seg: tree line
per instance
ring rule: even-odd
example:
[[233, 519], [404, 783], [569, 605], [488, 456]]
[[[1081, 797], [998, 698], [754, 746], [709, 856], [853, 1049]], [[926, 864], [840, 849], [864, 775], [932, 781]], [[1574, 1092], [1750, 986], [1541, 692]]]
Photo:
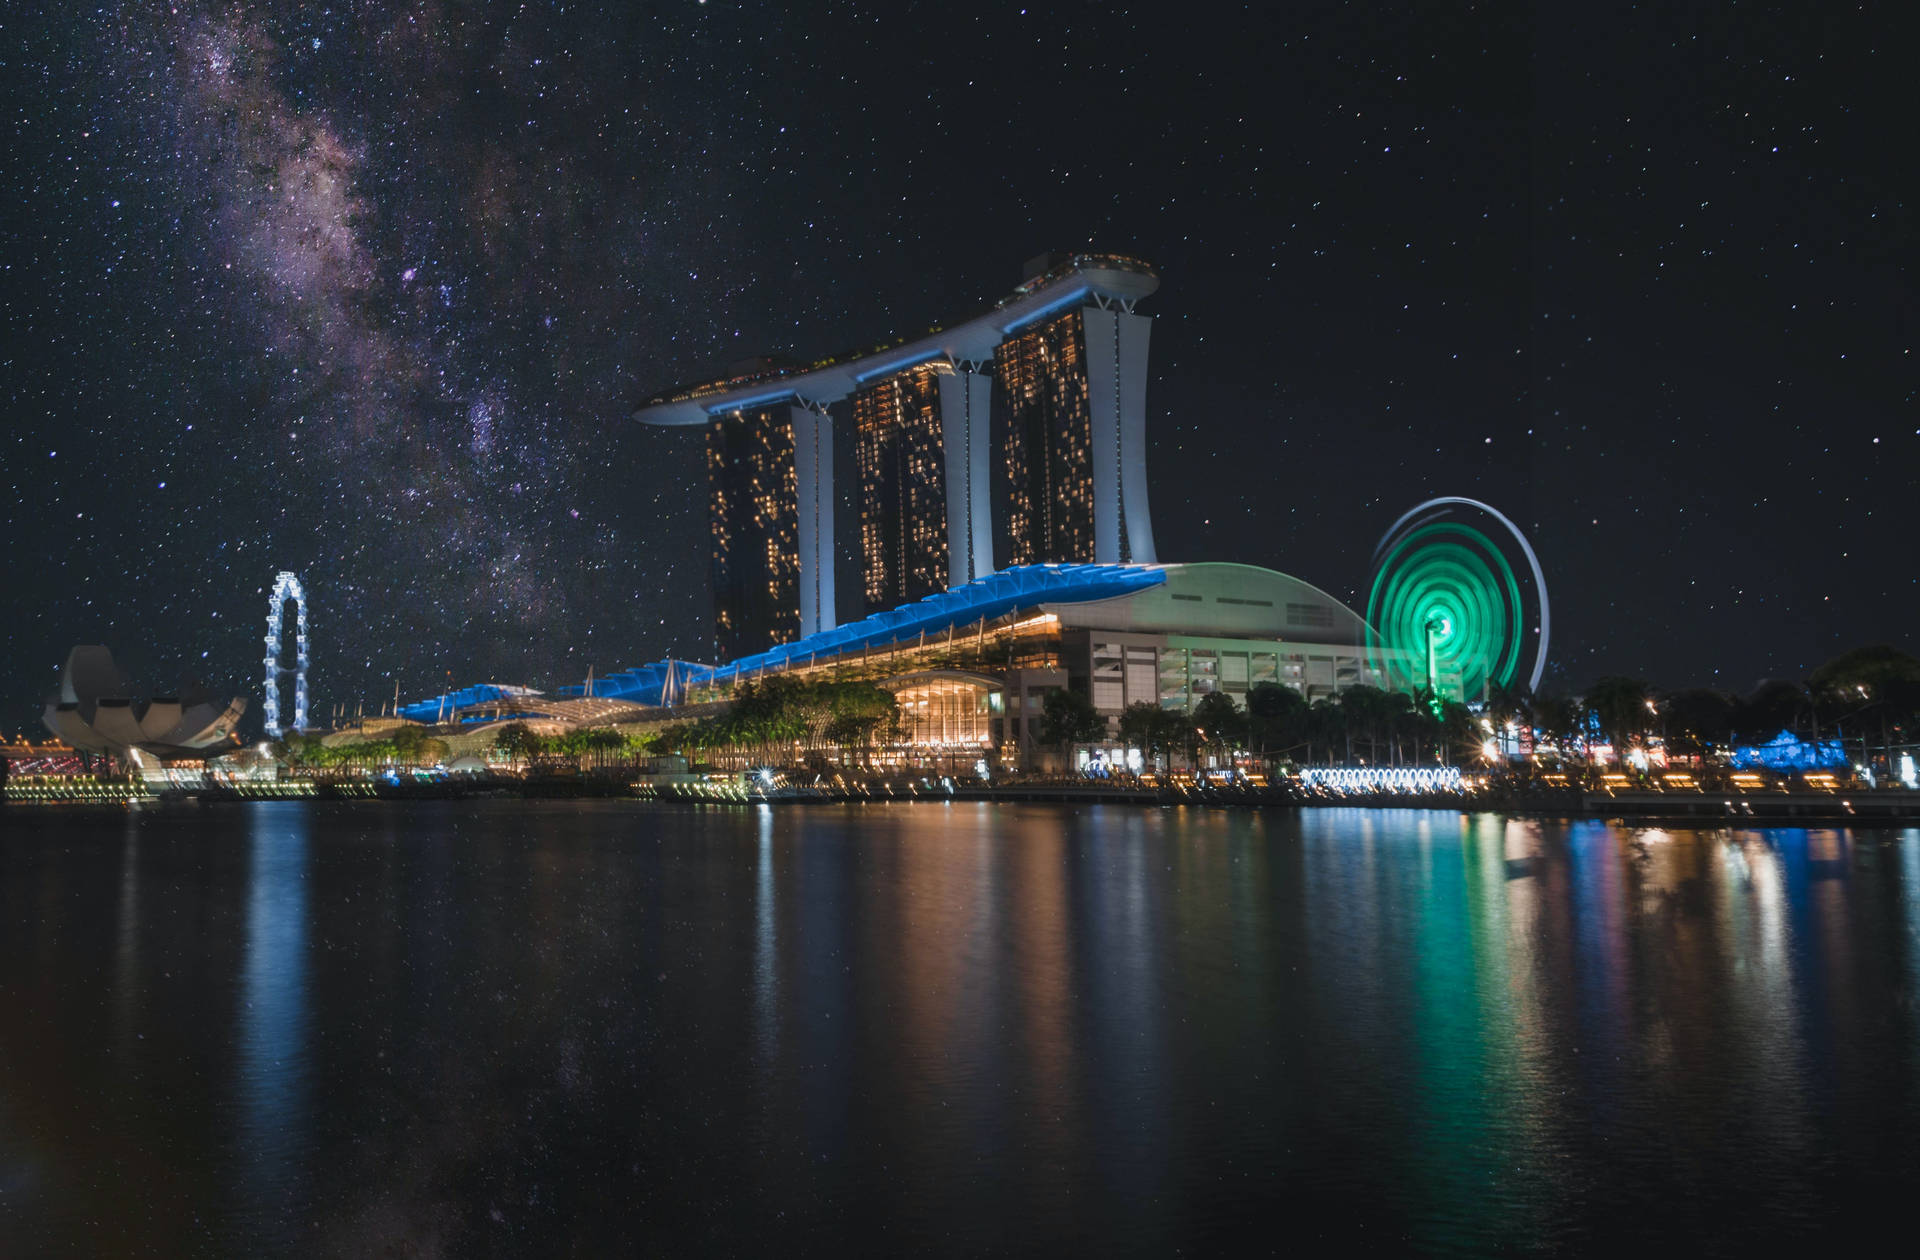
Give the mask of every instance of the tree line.
[[1783, 731], [1811, 741], [1841, 741], [1872, 759], [1890, 758], [1892, 750], [1913, 741], [1920, 724], [1920, 660], [1887, 644], [1853, 649], [1824, 663], [1802, 681], [1770, 679], [1743, 696], [1715, 688], [1660, 689], [1641, 679], [1622, 676], [1601, 677], [1579, 697], [1528, 694], [1522, 690], [1495, 689], [1489, 697], [1486, 715], [1497, 723], [1525, 725], [1551, 741], [1575, 741], [1596, 733], [1617, 749], [1660, 739], [1670, 752], [1686, 756], [1711, 756], [1738, 744], [1762, 743]]
[[[1785, 730], [1811, 740], [1841, 740], [1868, 760], [1892, 761], [1895, 749], [1912, 743], [1920, 723], [1920, 660], [1891, 646], [1875, 645], [1837, 655], [1801, 681], [1768, 681], [1744, 696], [1706, 687], [1663, 691], [1639, 679], [1612, 675], [1598, 680], [1581, 695], [1533, 695], [1520, 688], [1491, 688], [1483, 717], [1497, 728], [1520, 727], [1562, 745], [1600, 738], [1621, 750], [1659, 738], [1671, 754], [1707, 757], [1740, 743], [1762, 742]], [[1359, 686], [1310, 702], [1292, 687], [1266, 681], [1246, 692], [1244, 708], [1223, 692], [1203, 695], [1190, 714], [1145, 701], [1129, 705], [1118, 719], [1118, 741], [1162, 757], [1248, 752], [1270, 761], [1310, 765], [1364, 761], [1375, 766], [1472, 760], [1485, 734], [1480, 721], [1465, 705], [1436, 696]], [[616, 757], [669, 752], [752, 765], [869, 758], [875, 749], [905, 738], [903, 715], [894, 694], [870, 681], [779, 676], [739, 685], [726, 712], [641, 733], [590, 727], [542, 737], [520, 722], [500, 728], [493, 742], [497, 754], [516, 759]], [[443, 763], [450, 746], [423, 727], [408, 725], [374, 739], [328, 748], [317, 734], [291, 734], [279, 746], [288, 763], [319, 769]], [[1110, 741], [1108, 723], [1083, 692], [1066, 687], [1047, 694], [1036, 733], [1041, 742], [1062, 749]]]
[[837, 759], [845, 756], [868, 757], [875, 747], [905, 737], [902, 714], [895, 695], [870, 681], [798, 678], [779, 674], [759, 682], [746, 682], [735, 688], [728, 711], [701, 720], [664, 726], [654, 735], [652, 747], [657, 751], [742, 761], [749, 764], [780, 764], [809, 759]]
[[415, 725], [403, 725], [378, 738], [328, 746], [322, 742], [322, 735], [316, 732], [291, 732], [278, 742], [277, 752], [280, 759], [293, 766], [322, 770], [349, 768], [369, 768], [388, 765], [431, 765], [443, 763], [450, 751], [447, 741], [429, 734], [426, 728]]
[[[432, 766], [445, 764], [452, 752], [449, 742], [419, 725], [402, 725], [376, 738], [328, 746], [319, 733], [290, 733], [276, 745], [279, 758], [292, 766], [313, 770], [367, 769], [388, 766]], [[515, 722], [502, 727], [494, 734], [493, 749], [498, 754], [511, 759], [579, 758], [592, 755], [641, 754], [651, 750], [655, 736], [625, 733], [609, 728], [581, 728], [543, 737], [524, 723]]]
[[[1142, 701], [1128, 705], [1118, 719], [1118, 741], [1151, 754], [1196, 759], [1203, 752], [1250, 752], [1264, 759], [1310, 764], [1364, 760], [1372, 764], [1452, 762], [1470, 754], [1479, 744], [1473, 716], [1464, 704], [1423, 693], [1410, 694], [1361, 685], [1311, 703], [1292, 686], [1265, 681], [1248, 690], [1244, 709], [1222, 691], [1203, 695], [1190, 713]], [[1047, 695], [1036, 737], [1060, 748], [1108, 741], [1106, 722], [1082, 693], [1064, 688]]]
[[[1784, 730], [1811, 740], [1842, 740], [1874, 760], [1891, 760], [1893, 750], [1913, 741], [1920, 726], [1920, 660], [1891, 646], [1877, 645], [1844, 652], [1813, 671], [1805, 681], [1769, 680], [1744, 696], [1709, 688], [1662, 690], [1634, 677], [1602, 677], [1580, 695], [1532, 695], [1523, 688], [1493, 687], [1483, 715], [1496, 729], [1523, 728], [1552, 743], [1569, 744], [1599, 738], [1621, 750], [1659, 738], [1670, 753], [1710, 757], [1738, 743], [1762, 743]], [[1245, 750], [1266, 759], [1310, 765], [1335, 762], [1381, 764], [1466, 760], [1476, 754], [1486, 732], [1468, 706], [1427, 694], [1394, 692], [1363, 685], [1310, 702], [1291, 687], [1271, 682], [1254, 685], [1241, 708], [1225, 693], [1203, 695], [1190, 714], [1143, 701], [1127, 706], [1118, 723], [1119, 742], [1162, 756]], [[1041, 742], [1061, 748], [1109, 741], [1106, 722], [1082, 693], [1068, 689], [1048, 694], [1037, 733]]]

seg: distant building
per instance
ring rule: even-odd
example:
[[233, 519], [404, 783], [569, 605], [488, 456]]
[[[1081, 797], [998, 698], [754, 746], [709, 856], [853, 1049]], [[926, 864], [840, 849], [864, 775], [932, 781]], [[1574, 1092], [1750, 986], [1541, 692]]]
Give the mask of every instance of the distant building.
[[[1132, 307], [1159, 286], [1150, 266], [1115, 255], [1082, 254], [1035, 260], [1019, 288], [980, 315], [910, 341], [890, 343], [801, 366], [758, 360], [737, 364], [725, 378], [668, 392], [644, 403], [634, 415], [648, 424], [707, 427], [716, 645], [725, 659], [833, 627], [832, 447], [827, 405], [852, 398], [861, 527], [861, 587], [868, 612], [883, 610], [994, 573], [998, 549], [1020, 563], [1042, 561], [1152, 562], [1155, 558], [1145, 483], [1144, 401], [1149, 322]], [[995, 421], [990, 362], [1005, 376], [1000, 459], [1018, 501], [1007, 546], [995, 548], [990, 497]]]

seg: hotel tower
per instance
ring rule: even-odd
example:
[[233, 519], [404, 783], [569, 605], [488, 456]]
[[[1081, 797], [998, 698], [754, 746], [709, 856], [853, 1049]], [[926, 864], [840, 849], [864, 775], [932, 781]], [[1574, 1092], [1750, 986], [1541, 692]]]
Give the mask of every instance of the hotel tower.
[[[647, 424], [706, 427], [716, 646], [725, 660], [834, 627], [832, 404], [851, 401], [860, 539], [861, 590], [868, 613], [890, 609], [994, 573], [997, 566], [1052, 562], [1155, 563], [1145, 475], [1145, 381], [1151, 320], [1132, 308], [1159, 285], [1147, 264], [1114, 255], [1081, 254], [1034, 259], [1019, 287], [982, 314], [914, 339], [796, 367], [749, 363], [723, 379], [672, 391], [645, 402], [634, 415]], [[990, 494], [996, 457], [1008, 489], [1005, 537], [995, 546]]]

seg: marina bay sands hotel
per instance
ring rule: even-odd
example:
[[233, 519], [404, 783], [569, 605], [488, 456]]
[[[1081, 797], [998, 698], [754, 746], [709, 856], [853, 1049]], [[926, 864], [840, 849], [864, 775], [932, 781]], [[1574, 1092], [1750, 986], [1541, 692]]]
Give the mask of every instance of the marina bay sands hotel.
[[1077, 254], [1032, 260], [1021, 285], [984, 313], [921, 337], [791, 368], [757, 361], [724, 378], [646, 399], [634, 416], [647, 424], [704, 428], [710, 502], [716, 647], [721, 660], [738, 658], [836, 626], [834, 405], [850, 399], [858, 496], [860, 577], [865, 613], [887, 611], [1011, 566], [1048, 563], [1157, 563], [1149, 515], [1145, 467], [1145, 388], [1151, 321], [1133, 308], [1159, 286], [1148, 264], [1115, 255]]

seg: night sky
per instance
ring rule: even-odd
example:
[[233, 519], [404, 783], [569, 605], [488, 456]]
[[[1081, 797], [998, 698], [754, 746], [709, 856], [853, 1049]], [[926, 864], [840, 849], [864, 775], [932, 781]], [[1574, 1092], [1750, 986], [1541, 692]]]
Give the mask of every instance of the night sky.
[[811, 357], [969, 315], [1012, 287], [1032, 254], [1086, 248], [1141, 255], [1161, 268], [1149, 401], [1152, 507], [1163, 560], [1235, 560], [1282, 568], [1363, 606], [1372, 544], [1403, 510], [1434, 494], [1480, 496], [1525, 525], [1544, 564], [1556, 616], [1548, 687], [1575, 688], [1606, 672], [1743, 689], [1868, 641], [1914, 644], [1916, 471], [1912, 69], [1893, 34], [1901, 6], [1215, 5], [820, 5], [180, 4], [10, 5], [0, 35], [6, 141], [0, 148], [0, 381], [6, 604], [0, 619], [0, 731], [30, 730], [70, 643], [104, 641], [149, 686], [191, 673], [257, 700], [266, 593], [277, 569], [298, 569], [313, 595], [315, 712], [486, 679], [553, 685], [668, 654], [708, 655], [704, 470], [697, 432], [646, 430], [627, 418], [639, 397], [769, 351]]

